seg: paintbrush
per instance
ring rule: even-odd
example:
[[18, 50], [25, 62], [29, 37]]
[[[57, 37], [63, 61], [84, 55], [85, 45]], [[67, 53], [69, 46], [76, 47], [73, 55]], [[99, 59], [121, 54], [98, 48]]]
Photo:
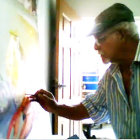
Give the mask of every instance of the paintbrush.
[[25, 93], [25, 95], [32, 95], [34, 94]]
[[37, 101], [35, 94], [33, 94], [25, 93], [25, 96], [28, 96], [30, 101]]

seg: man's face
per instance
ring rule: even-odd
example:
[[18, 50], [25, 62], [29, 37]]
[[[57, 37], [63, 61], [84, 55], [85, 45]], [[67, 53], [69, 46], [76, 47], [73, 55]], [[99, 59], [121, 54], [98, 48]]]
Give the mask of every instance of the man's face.
[[119, 63], [120, 62], [124, 51], [122, 45], [121, 37], [120, 33], [116, 31], [117, 32], [114, 32], [106, 34], [105, 33], [100, 36], [97, 38], [96, 39], [95, 45], [94, 46], [95, 50], [99, 51], [98, 52], [101, 56], [103, 63], [113, 62], [117, 63], [115, 62]]

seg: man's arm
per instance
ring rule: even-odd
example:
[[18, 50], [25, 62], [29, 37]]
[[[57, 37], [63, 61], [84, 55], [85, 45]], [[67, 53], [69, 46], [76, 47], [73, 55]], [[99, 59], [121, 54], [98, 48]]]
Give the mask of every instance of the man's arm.
[[56, 110], [53, 112], [60, 116], [73, 120], [80, 120], [84, 119], [89, 118], [89, 115], [86, 109], [83, 105], [81, 102], [80, 104], [72, 106], [62, 105], [57, 105]]
[[76, 120], [81, 120], [86, 118], [90, 118], [89, 117], [88, 113], [86, 109], [82, 104], [83, 103], [81, 103], [77, 105], [71, 106], [63, 105], [59, 105], [52, 94], [52, 93], [49, 92], [42, 89], [38, 91], [34, 94], [36, 95], [32, 95], [30, 98], [31, 101], [36, 101], [41, 105], [43, 109], [47, 111], [58, 115], [59, 116], [61, 116], [69, 119]]

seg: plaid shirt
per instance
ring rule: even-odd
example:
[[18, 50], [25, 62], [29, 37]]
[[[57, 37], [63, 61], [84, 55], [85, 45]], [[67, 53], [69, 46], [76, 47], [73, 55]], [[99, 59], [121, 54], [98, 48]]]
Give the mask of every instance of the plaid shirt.
[[121, 73], [117, 64], [112, 64], [106, 72], [102, 79], [99, 83], [99, 86], [95, 94], [91, 95], [88, 95], [84, 101], [82, 102], [88, 111], [89, 115], [93, 119], [94, 123], [102, 123], [108, 120], [110, 120], [117, 138], [140, 138], [140, 42], [139, 44], [136, 53], [135, 58], [131, 66], [132, 71], [130, 92], [132, 93], [128, 97], [125, 91], [125, 90]]

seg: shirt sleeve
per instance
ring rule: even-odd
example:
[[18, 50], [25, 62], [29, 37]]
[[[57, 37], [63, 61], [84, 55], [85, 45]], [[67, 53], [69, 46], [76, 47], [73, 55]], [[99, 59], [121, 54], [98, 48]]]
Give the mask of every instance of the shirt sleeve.
[[82, 102], [83, 106], [84, 105], [88, 112], [90, 117], [94, 122], [95, 123], [99, 124], [105, 122], [107, 122], [109, 119], [109, 114], [107, 108], [106, 98], [105, 85], [104, 87], [105, 75], [102, 80], [99, 82], [98, 87], [98, 88], [95, 94], [91, 94], [86, 96], [86, 97]]

